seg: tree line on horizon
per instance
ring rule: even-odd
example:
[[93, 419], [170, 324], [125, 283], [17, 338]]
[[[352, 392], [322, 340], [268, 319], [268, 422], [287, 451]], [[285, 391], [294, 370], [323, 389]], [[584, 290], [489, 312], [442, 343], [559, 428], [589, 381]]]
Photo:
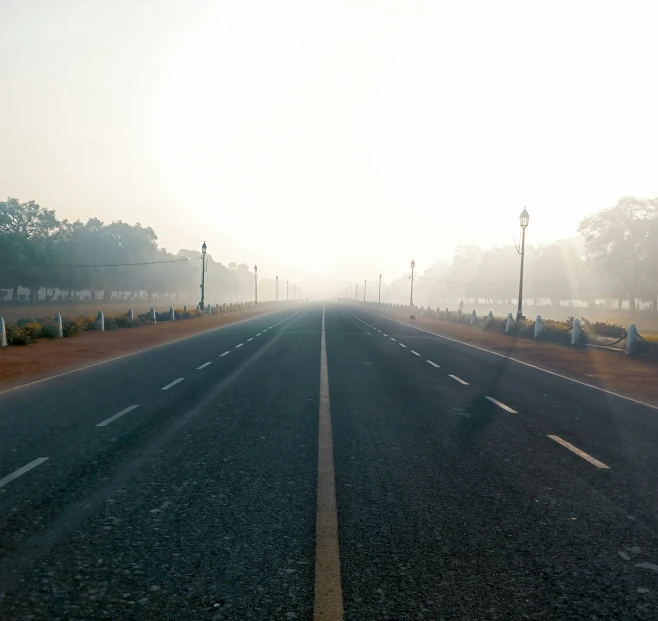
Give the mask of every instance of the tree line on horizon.
[[[201, 251], [181, 250], [174, 254], [158, 246], [156, 233], [151, 227], [117, 221], [105, 223], [94, 217], [86, 222], [59, 220], [54, 211], [43, 207], [34, 201], [21, 202], [14, 197], [0, 203], [0, 298], [3, 294], [9, 300], [18, 301], [18, 287], [28, 289], [30, 303], [39, 302], [39, 292], [45, 290], [41, 298], [51, 299], [57, 290], [64, 299], [76, 300], [78, 292], [89, 291], [92, 299], [109, 300], [121, 293], [129, 300], [145, 296], [150, 300], [153, 295], [163, 298], [187, 299], [196, 303], [200, 299]], [[254, 299], [254, 272], [245, 264], [215, 262], [209, 254], [205, 296], [207, 302], [240, 302]], [[264, 299], [274, 299], [274, 280], [264, 279], [258, 284]], [[113, 267], [86, 267], [122, 264], [146, 263], [142, 265], [128, 265]]]
[[[615, 206], [600, 210], [582, 219], [578, 228], [578, 235], [573, 238], [536, 246], [525, 246], [524, 300], [557, 308], [563, 302], [582, 301], [592, 308], [597, 302], [621, 308], [624, 301], [634, 310], [644, 301], [653, 311], [658, 310], [658, 198], [645, 199], [622, 197]], [[517, 248], [511, 245], [486, 249], [473, 245], [462, 245], [457, 248], [451, 261], [439, 261], [419, 276], [416, 272], [414, 290], [414, 305], [435, 307], [458, 303], [462, 300], [479, 301], [484, 304], [510, 306], [518, 300], [520, 259]], [[382, 289], [382, 301], [409, 304], [409, 277], [403, 276]]]

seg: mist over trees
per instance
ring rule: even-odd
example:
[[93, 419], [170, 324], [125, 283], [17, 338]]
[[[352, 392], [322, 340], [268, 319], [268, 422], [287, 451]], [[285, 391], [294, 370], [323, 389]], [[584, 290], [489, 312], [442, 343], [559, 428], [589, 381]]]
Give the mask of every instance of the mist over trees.
[[[81, 292], [95, 300], [150, 298], [186, 300], [194, 304], [200, 299], [201, 251], [183, 249], [174, 254], [158, 246], [156, 233], [151, 227], [117, 221], [107, 224], [93, 217], [86, 222], [59, 220], [54, 212], [33, 201], [23, 202], [11, 197], [0, 205], [0, 299], [17, 301], [19, 287], [29, 290], [29, 301], [35, 302], [61, 295], [63, 299], [79, 299]], [[658, 310], [658, 198], [643, 200], [625, 196], [617, 204], [586, 217], [579, 223], [578, 234], [572, 238], [538, 246], [526, 245], [524, 297], [526, 303], [556, 308], [573, 303], [635, 309], [642, 302]], [[489, 306], [511, 306], [517, 302], [520, 258], [516, 248], [511, 245], [486, 249], [472, 245], [458, 246], [451, 261], [439, 261], [423, 272], [416, 270], [414, 301], [417, 306], [454, 307], [462, 300]], [[209, 255], [206, 283], [206, 301], [223, 303], [254, 300], [254, 266], [232, 263], [223, 266]], [[409, 299], [409, 278], [405, 275], [382, 288], [382, 302], [407, 303]], [[275, 279], [261, 279], [259, 283], [259, 300], [275, 299]], [[368, 300], [376, 299], [376, 283], [369, 283]], [[280, 299], [285, 299], [285, 283], [283, 279], [280, 285]], [[146, 263], [152, 264], [102, 267], [102, 265]]]
[[[0, 298], [17, 301], [19, 287], [29, 289], [29, 302], [36, 302], [40, 291], [42, 299], [61, 295], [63, 299], [77, 299], [79, 292], [86, 291], [91, 299], [107, 300], [121, 296], [126, 299], [150, 298], [188, 300], [194, 304], [200, 300], [201, 252], [196, 250], [180, 250], [175, 255], [157, 246], [157, 235], [151, 227], [117, 221], [107, 224], [93, 217], [86, 222], [59, 220], [54, 211], [42, 207], [34, 201], [21, 203], [15, 197], [0, 203]], [[248, 265], [231, 263], [227, 266], [213, 260], [210, 254], [206, 276], [206, 301], [223, 303], [254, 300], [254, 273]], [[274, 299], [275, 285], [273, 280], [262, 279], [259, 283], [259, 299]], [[116, 266], [122, 264], [147, 263], [152, 264]], [[116, 267], [87, 267], [91, 265]]]
[[[524, 285], [524, 300], [533, 304], [555, 308], [577, 302], [593, 307], [597, 304], [621, 309], [623, 301], [634, 311], [642, 301], [654, 310], [658, 310], [658, 198], [644, 200], [624, 196], [615, 206], [603, 209], [583, 219], [578, 226], [579, 236], [538, 246], [526, 245]], [[518, 298], [520, 258], [515, 246], [484, 249], [470, 244], [458, 247], [451, 261], [438, 261], [423, 273], [415, 272], [414, 305], [436, 307], [455, 306], [462, 300], [493, 306], [513, 306]], [[382, 302], [409, 303], [409, 278], [405, 275], [382, 289]]]

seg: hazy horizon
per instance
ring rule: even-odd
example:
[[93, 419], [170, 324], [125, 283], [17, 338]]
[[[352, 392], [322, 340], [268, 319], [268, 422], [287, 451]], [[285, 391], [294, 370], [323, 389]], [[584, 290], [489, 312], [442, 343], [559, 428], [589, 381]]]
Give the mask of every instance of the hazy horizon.
[[280, 274], [325, 284], [359, 282], [382, 273], [389, 282], [405, 273], [412, 257], [422, 273], [438, 259], [449, 259], [458, 245], [503, 246], [518, 238], [518, 214], [526, 206], [531, 216], [527, 242], [535, 245], [573, 237], [583, 216], [616, 204], [621, 196], [658, 197], [658, 123], [653, 104], [654, 34], [658, 25], [658, 4], [553, 3], [548, 7], [525, 3], [450, 2], [238, 3], [152, 1], [89, 3], [64, 0], [57, 2], [4, 3], [0, 11], [4, 31], [0, 47], [0, 73], [4, 87], [0, 131], [5, 147], [0, 155], [0, 199], [34, 200], [68, 219], [138, 222], [155, 228], [159, 243], [170, 251], [199, 248], [204, 239], [216, 261], [256, 264], [265, 278]]

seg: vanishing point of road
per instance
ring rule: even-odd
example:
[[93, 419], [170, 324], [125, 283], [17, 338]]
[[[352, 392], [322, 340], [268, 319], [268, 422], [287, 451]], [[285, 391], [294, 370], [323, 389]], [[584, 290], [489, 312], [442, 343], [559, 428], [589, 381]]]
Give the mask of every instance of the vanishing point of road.
[[658, 619], [658, 409], [381, 316], [375, 305], [297, 304], [246, 321], [0, 394], [0, 620], [77, 620], [377, 620]]

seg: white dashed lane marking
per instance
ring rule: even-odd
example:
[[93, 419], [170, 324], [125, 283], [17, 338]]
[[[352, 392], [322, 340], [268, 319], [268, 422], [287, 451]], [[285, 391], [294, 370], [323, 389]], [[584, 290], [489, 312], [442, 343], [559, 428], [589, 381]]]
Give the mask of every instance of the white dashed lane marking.
[[497, 400], [491, 397], [487, 396], [485, 398], [507, 412], [516, 414], [517, 412], [511, 408]]
[[6, 485], [10, 482], [46, 461], [50, 458], [47, 457], [40, 457], [30, 462], [24, 466], [18, 469], [1, 479], [0, 480], [0, 489]]
[[178, 378], [172, 382], [161, 389], [163, 391], [168, 390], [177, 384], [181, 382], [186, 378]]
[[[96, 425], [98, 427], [102, 427], [106, 426], [110, 423], [128, 413], [134, 410], [139, 407], [139, 403], [128, 407], [114, 415], [104, 420]], [[211, 363], [206, 363], [209, 364]]]
[[248, 339], [247, 338], [247, 342], [254, 340], [253, 339], [253, 337], [252, 337]]
[[[449, 377], [450, 377], [463, 385], [469, 385], [468, 382], [465, 381], [458, 377], [454, 375], [449, 375]], [[487, 397], [488, 399], [490, 398], [488, 397]]]
[[431, 365], [436, 368], [440, 368], [440, 366], [432, 361], [431, 360], [427, 360], [425, 361]]
[[243, 345], [243, 343], [241, 343], [237, 345], [236, 348], [236, 349], [242, 347]]
[[406, 345], [402, 343], [398, 343], [401, 347], [405, 348], [407, 347]]
[[410, 350], [411, 353], [417, 356], [419, 356], [421, 355], [417, 352], [413, 350]]
[[582, 458], [589, 462], [598, 468], [605, 469], [609, 469], [609, 466], [606, 465], [563, 439], [558, 436], [554, 435], [549, 435], [547, 436], [563, 446]]
[[226, 351], [219, 356], [222, 357], [223, 357], [231, 353], [230, 351]]
[[207, 362], [197, 367], [197, 370], [200, 370], [212, 364], [212, 362]]

